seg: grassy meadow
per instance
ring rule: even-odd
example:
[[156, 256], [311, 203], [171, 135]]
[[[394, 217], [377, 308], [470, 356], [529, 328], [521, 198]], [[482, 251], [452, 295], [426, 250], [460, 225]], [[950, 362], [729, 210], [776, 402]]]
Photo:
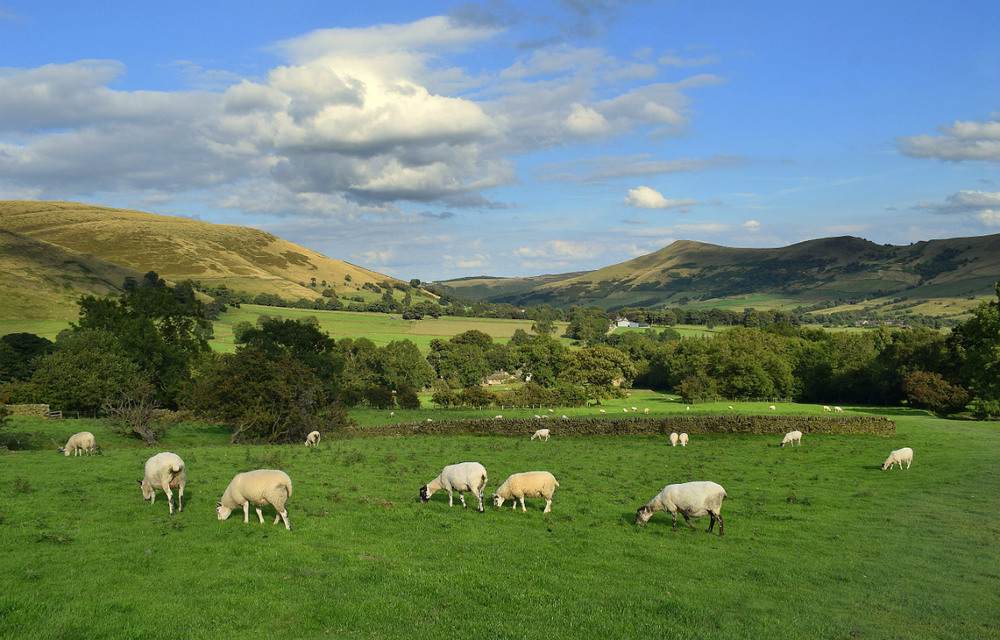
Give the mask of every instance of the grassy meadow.
[[[157, 450], [117, 437], [98, 421], [12, 419], [4, 434], [45, 448], [0, 453], [0, 638], [486, 638], [1000, 638], [1000, 469], [1000, 430], [995, 423], [945, 421], [907, 410], [890, 410], [898, 429], [894, 437], [805, 434], [801, 448], [779, 448], [776, 436], [694, 436], [684, 449], [657, 437], [560, 437], [554, 420], [552, 441], [486, 436], [338, 439], [330, 433], [317, 450], [296, 446], [229, 446], [226, 430], [214, 425], [178, 425], [169, 430]], [[528, 500], [528, 513], [488, 506], [485, 515], [454, 506], [441, 491], [421, 505], [416, 494], [444, 465], [469, 460], [482, 462], [490, 473], [487, 496], [512, 472], [546, 468], [559, 479], [551, 514], [542, 514], [542, 500]], [[295, 483], [288, 507], [293, 531], [272, 525], [274, 510], [265, 507], [265, 522], [216, 519], [214, 506], [234, 473], [255, 468], [282, 468]], [[726, 487], [725, 537], [705, 534], [708, 518], [695, 519], [696, 533], [658, 512], [645, 527], [634, 525], [635, 510], [668, 483], [711, 478]], [[168, 516], [165, 496], [144, 504], [137, 483], [145, 460], [159, 450], [171, 450], [185, 458], [188, 476], [184, 513]], [[94, 432], [104, 451], [95, 457], [63, 457], [51, 445], [83, 427]], [[906, 445], [917, 452], [910, 470], [879, 470], [888, 452]], [[688, 410], [654, 394], [642, 399], [656, 412]], [[779, 411], [812, 413], [813, 406], [781, 405]], [[722, 410], [701, 404], [690, 411]]]

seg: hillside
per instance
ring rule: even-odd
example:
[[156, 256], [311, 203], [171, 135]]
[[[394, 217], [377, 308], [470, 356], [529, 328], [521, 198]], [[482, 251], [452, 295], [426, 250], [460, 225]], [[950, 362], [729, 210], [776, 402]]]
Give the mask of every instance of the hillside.
[[[993, 296], [993, 285], [1000, 275], [1000, 235], [925, 241], [905, 246], [880, 245], [856, 237], [840, 237], [812, 240], [780, 248], [732, 248], [691, 241], [678, 241], [658, 251], [616, 265], [526, 287], [523, 278], [513, 282], [512, 291], [504, 291], [505, 279], [489, 280], [489, 301], [525, 305], [550, 304], [560, 307], [575, 305], [598, 306], [611, 310], [627, 306], [663, 307], [680, 306], [744, 306], [792, 308], [827, 303], [877, 305], [897, 304], [926, 305], [928, 314], [960, 315], [982, 298]], [[436, 283], [446, 290], [472, 297], [484, 289], [483, 280], [468, 282], [459, 280]]]
[[[108, 287], [120, 287], [125, 275], [142, 274], [152, 270], [168, 281], [197, 280], [208, 286], [224, 284], [231, 289], [274, 294], [286, 299], [316, 298], [324, 281], [340, 295], [358, 292], [363, 284], [394, 279], [370, 270], [327, 257], [254, 228], [213, 224], [180, 217], [163, 216], [144, 212], [60, 202], [22, 201], [0, 201], [0, 228], [36, 242], [32, 251], [39, 256], [47, 246], [53, 254], [41, 260], [48, 266], [35, 272], [35, 289], [45, 289], [44, 281], [65, 292], [78, 289], [70, 274], [59, 274], [58, 264], [69, 254], [82, 264], [95, 259], [118, 266], [123, 277], [108, 272]], [[0, 263], [3, 285], [8, 286], [25, 270], [14, 256], [5, 251]], [[34, 314], [46, 311], [44, 302], [27, 312]], [[85, 287], [70, 298], [92, 290]], [[309, 286], [314, 278], [318, 287]]]

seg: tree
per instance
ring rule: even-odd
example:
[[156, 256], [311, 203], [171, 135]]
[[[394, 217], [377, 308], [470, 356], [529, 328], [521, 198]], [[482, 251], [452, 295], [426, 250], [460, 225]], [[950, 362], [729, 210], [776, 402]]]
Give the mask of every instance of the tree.
[[972, 401], [976, 414], [981, 417], [994, 417], [1000, 415], [1000, 280], [995, 285], [997, 299], [980, 303], [973, 311], [972, 317], [954, 328], [948, 342], [950, 350], [960, 364], [959, 368], [966, 387], [972, 395]]
[[160, 434], [163, 430], [154, 427], [154, 415], [160, 405], [155, 398], [155, 390], [151, 384], [146, 383], [137, 385], [129, 390], [122, 390], [117, 394], [106, 399], [102, 407], [105, 414], [105, 419], [120, 435], [137, 436], [147, 445], [155, 445]]
[[903, 379], [903, 388], [910, 405], [919, 408], [925, 408], [942, 415], [963, 410], [969, 401], [969, 395], [962, 387], [949, 384], [942, 376], [934, 372], [914, 371], [905, 375]]
[[38, 358], [54, 351], [55, 347], [53, 342], [45, 338], [29, 333], [11, 333], [0, 337], [0, 382], [15, 380], [26, 380], [30, 378], [34, 370]]
[[569, 353], [564, 360], [565, 366], [559, 377], [561, 381], [582, 385], [587, 392], [600, 405], [602, 398], [608, 398], [618, 394], [623, 389], [630, 387], [635, 375], [634, 366], [624, 354], [616, 349], [605, 345], [593, 346]]

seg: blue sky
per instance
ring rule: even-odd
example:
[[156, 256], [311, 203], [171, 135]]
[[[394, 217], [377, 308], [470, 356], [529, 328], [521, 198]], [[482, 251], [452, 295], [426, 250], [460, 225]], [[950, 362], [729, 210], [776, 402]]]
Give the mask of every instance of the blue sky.
[[0, 0], [0, 199], [67, 200], [258, 227], [326, 255], [404, 279], [436, 280], [474, 275], [517, 276], [595, 269], [647, 254], [682, 239], [739, 247], [775, 247], [827, 236], [854, 235], [887, 245], [1000, 232], [1000, 3], [938, 0], [633, 2], [603, 0], [446, 2], [80, 1]]

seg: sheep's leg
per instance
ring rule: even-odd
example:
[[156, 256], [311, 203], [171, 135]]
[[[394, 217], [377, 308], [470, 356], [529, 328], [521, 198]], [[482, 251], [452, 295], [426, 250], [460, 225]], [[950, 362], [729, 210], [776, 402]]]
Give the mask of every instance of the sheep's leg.
[[[520, 503], [522, 507], [522, 512], [526, 512], [526, 509], [524, 501], [524, 496], [520, 496]], [[514, 508], [516, 509], [516, 502]]]
[[259, 522], [263, 525], [264, 521], [262, 513], [262, 507], [260, 506], [256, 506], [255, 509], [259, 519]]
[[[170, 489], [168, 484], [164, 491], [166, 495], [168, 500], [169, 514], [173, 515], [174, 511], [173, 500], [173, 495]], [[153, 493], [155, 497], [155, 490]]]
[[689, 525], [692, 530], [692, 531], [696, 531], [696, 528], [691, 521], [687, 514], [682, 512], [682, 516], [684, 517], [685, 522]]
[[452, 507], [453, 505], [453, 494], [451, 490], [449, 490], [449, 507]]
[[719, 536], [722, 537], [723, 535], [723, 520], [721, 514], [721, 513], [717, 514], [716, 515], [716, 519], [718, 520], [719, 526]]
[[283, 520], [286, 530], [291, 530], [290, 524], [287, 511], [288, 510], [282, 509], [276, 516], [275, 520], [273, 524], [277, 524], [279, 520]]
[[244, 522], [247, 523], [249, 522], [249, 502], [245, 502], [243, 505], [244, 515]]
[[459, 490], [459, 495], [463, 508], [467, 508], [467, 505], [464, 498], [464, 493], [460, 491]]
[[[709, 512], [710, 519], [710, 523], [708, 527], [707, 532], [711, 533], [715, 524], [716, 516], [713, 512]], [[721, 530], [721, 526], [720, 524], [720, 528]]]
[[551, 510], [551, 506], [552, 500], [550, 499], [546, 499], [546, 505], [543, 511], [543, 513], [549, 513]]
[[676, 526], [677, 524], [677, 512], [672, 512], [673, 531], [676, 532], [677, 528]]
[[183, 487], [182, 485], [179, 489], [178, 502], [178, 511], [181, 512], [183, 511]]

